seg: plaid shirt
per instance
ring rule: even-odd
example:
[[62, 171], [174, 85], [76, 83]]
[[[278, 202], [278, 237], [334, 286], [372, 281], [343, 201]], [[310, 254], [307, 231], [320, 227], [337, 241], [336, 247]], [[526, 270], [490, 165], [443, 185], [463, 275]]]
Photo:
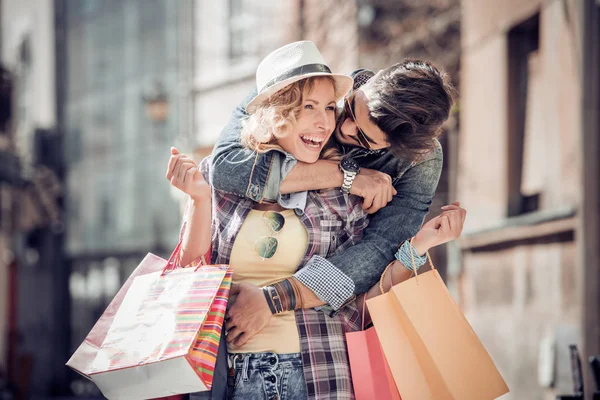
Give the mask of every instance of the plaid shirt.
[[[354, 399], [345, 336], [345, 332], [361, 331], [361, 321], [355, 302], [351, 301], [337, 314], [331, 317], [323, 312], [312, 309], [304, 309], [296, 311], [296, 320], [300, 337], [301, 353], [305, 378], [309, 399]], [[309, 191], [304, 213], [297, 213], [308, 234], [308, 244], [306, 252], [300, 264], [300, 269], [310, 260], [317, 262], [353, 245], [362, 238], [362, 232], [368, 223], [368, 216], [361, 206], [361, 198], [346, 194], [339, 190]], [[211, 262], [217, 264], [228, 264], [236, 237], [247, 215], [256, 203], [251, 200], [236, 195], [213, 190], [212, 207], [212, 249]], [[208, 182], [209, 158], [202, 160], [200, 167]]]

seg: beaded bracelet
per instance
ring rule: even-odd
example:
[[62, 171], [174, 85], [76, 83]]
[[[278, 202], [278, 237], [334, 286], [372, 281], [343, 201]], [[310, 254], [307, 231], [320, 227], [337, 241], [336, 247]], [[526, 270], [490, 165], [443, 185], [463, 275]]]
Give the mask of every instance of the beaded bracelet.
[[407, 239], [401, 246], [395, 254], [395, 258], [406, 268], [411, 271], [413, 271], [413, 263], [411, 255], [411, 249], [414, 257], [414, 263], [417, 269], [418, 269], [427, 262], [427, 255], [420, 256], [417, 251], [410, 243]]

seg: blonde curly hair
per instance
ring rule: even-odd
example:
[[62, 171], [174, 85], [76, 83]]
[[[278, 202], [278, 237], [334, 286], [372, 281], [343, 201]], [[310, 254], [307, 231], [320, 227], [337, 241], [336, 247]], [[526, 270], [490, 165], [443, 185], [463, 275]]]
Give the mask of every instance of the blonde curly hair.
[[297, 122], [297, 118], [301, 110], [303, 99], [303, 94], [306, 89], [309, 93], [319, 80], [325, 80], [333, 83], [336, 99], [338, 96], [339, 90], [334, 79], [328, 76], [321, 76], [317, 77], [310, 77], [293, 83], [277, 92], [256, 107], [255, 111], [243, 122], [243, 126], [241, 134], [241, 142], [245, 147], [258, 152], [265, 152], [275, 148], [282, 149], [277, 143], [277, 140], [287, 135]]

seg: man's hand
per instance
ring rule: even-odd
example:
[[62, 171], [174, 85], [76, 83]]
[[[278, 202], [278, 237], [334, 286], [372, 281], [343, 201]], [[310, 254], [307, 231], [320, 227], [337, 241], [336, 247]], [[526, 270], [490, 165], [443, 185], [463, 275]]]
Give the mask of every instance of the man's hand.
[[232, 284], [230, 294], [230, 298], [235, 297], [235, 299], [229, 308], [226, 319], [227, 339], [227, 343], [232, 343], [236, 346], [240, 347], [247, 343], [249, 339], [253, 337], [267, 325], [273, 316], [267, 303], [262, 289], [249, 283]]
[[364, 198], [362, 207], [371, 215], [388, 204], [397, 193], [392, 184], [392, 178], [387, 174], [373, 169], [361, 168], [359, 173], [354, 180], [351, 188], [350, 193]]
[[463, 229], [466, 216], [466, 210], [460, 207], [460, 203], [456, 202], [449, 205], [442, 207], [443, 212], [438, 216], [433, 218], [426, 223], [417, 234], [413, 241], [413, 246], [421, 256], [431, 248], [458, 238], [461, 234]]

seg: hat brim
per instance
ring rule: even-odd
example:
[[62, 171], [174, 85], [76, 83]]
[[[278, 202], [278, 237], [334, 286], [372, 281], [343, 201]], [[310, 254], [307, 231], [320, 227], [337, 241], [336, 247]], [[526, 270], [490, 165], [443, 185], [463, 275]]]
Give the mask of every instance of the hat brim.
[[314, 72], [289, 78], [275, 84], [264, 90], [252, 99], [247, 105], [245, 109], [248, 114], [253, 113], [258, 105], [280, 90], [293, 83], [307, 78], [323, 76], [327, 76], [333, 78], [339, 91], [338, 95], [336, 97], [336, 102], [343, 98], [353, 87], [353, 79], [347, 75], [326, 73], [327, 72]]

